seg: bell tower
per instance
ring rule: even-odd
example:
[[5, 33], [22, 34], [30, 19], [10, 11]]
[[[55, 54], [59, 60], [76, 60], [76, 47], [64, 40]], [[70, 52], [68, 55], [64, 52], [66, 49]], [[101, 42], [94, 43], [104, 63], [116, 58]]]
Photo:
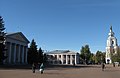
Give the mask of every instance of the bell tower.
[[116, 36], [115, 38], [114, 33], [112, 29], [112, 25], [110, 28], [110, 32], [109, 32], [107, 41], [106, 52], [106, 63], [112, 63], [111, 57], [112, 55], [117, 53], [118, 49], [118, 46]]

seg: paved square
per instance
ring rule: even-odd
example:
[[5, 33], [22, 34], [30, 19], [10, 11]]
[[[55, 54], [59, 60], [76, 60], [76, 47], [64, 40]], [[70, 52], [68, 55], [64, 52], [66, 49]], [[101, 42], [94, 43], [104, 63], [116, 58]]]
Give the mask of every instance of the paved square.
[[101, 70], [101, 66], [99, 65], [95, 66], [97, 65], [93, 66], [89, 66], [83, 67], [85, 66], [81, 67], [83, 66], [79, 67], [59, 67], [49, 68], [45, 69], [44, 74], [39, 74], [41, 73], [37, 70], [36, 69], [36, 73], [31, 73], [33, 72], [29, 69], [4, 69], [0, 68], [0, 78], [120, 78], [120, 67], [112, 67], [112, 65], [106, 65], [106, 67], [105, 71], [103, 71]]

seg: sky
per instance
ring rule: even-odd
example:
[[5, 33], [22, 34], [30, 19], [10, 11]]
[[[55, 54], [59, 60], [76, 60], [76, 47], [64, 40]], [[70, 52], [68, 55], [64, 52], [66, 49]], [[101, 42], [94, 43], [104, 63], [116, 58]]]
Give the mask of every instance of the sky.
[[5, 23], [5, 28], [6, 28], [5, 32], [22, 32], [27, 38], [30, 42], [34, 39], [36, 43], [38, 48], [40, 48], [40, 47], [44, 50], [50, 51], [55, 50], [70, 50], [80, 52], [82, 46], [89, 45], [90, 49], [90, 51], [94, 53], [99, 50], [100, 51], [105, 51], [106, 43], [108, 36], [109, 31], [111, 25], [113, 28], [113, 32], [114, 32], [119, 44], [120, 44], [120, 0], [0, 0], [0, 14], [3, 18]]

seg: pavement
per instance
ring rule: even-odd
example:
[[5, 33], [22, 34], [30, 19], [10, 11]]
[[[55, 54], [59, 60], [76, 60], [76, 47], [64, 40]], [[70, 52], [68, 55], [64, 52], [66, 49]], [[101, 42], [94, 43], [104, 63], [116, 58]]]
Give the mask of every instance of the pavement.
[[33, 74], [31, 69], [24, 69], [26, 68], [21, 69], [13, 68], [15, 69], [10, 68], [12, 69], [5, 68], [7, 69], [3, 68], [0, 68], [0, 78], [120, 78], [120, 67], [116, 66], [116, 67], [111, 66], [113, 65], [106, 65], [106, 67], [104, 71], [102, 71], [101, 66], [102, 65], [79, 65], [74, 67], [72, 66], [57, 66], [45, 68], [45, 70], [43, 74], [40, 74], [40, 73], [37, 69], [35, 73], [34, 72]]

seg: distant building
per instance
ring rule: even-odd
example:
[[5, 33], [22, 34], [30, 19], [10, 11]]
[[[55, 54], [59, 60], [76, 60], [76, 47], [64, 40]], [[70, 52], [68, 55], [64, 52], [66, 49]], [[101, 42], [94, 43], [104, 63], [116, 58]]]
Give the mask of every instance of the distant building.
[[111, 55], [112, 57], [112, 55], [117, 53], [119, 51], [119, 47], [117, 41], [117, 39], [114, 35], [114, 33], [112, 29], [112, 27], [111, 25], [110, 31], [108, 35], [107, 43], [106, 50], [106, 63], [112, 63]]
[[27, 64], [27, 57], [28, 45], [29, 41], [28, 40], [22, 33], [23, 32], [18, 32], [14, 33], [7, 33], [6, 38], [6, 42], [7, 48], [6, 46], [7, 50], [5, 55], [7, 56], [7, 59], [3, 62], [6, 64]]
[[46, 53], [48, 58], [48, 62], [51, 64], [73, 64], [71, 65], [75, 64], [78, 64], [79, 62], [79, 54], [75, 52], [67, 50], [57, 50], [49, 52]]

